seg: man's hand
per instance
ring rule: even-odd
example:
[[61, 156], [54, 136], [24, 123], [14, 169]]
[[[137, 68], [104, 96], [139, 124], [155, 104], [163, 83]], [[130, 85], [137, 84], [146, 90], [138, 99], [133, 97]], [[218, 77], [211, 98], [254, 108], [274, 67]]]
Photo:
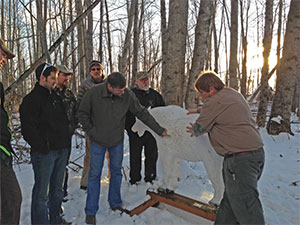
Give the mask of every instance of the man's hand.
[[191, 133], [190, 137], [193, 137], [194, 136], [193, 127], [194, 124], [192, 123], [189, 124], [191, 125], [186, 127], [186, 131], [187, 133]]
[[199, 113], [198, 109], [188, 109], [187, 115], [191, 114], [195, 114]]
[[161, 136], [163, 137], [168, 136], [172, 136], [168, 134], [166, 129], [165, 129], [162, 134]]

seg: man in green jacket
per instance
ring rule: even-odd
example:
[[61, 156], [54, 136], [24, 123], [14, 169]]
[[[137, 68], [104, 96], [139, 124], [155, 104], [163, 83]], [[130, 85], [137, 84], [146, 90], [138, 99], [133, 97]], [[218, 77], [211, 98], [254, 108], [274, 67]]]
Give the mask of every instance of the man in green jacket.
[[85, 211], [87, 224], [96, 224], [96, 214], [99, 208], [100, 182], [106, 148], [108, 149], [110, 157], [110, 168], [111, 172], [108, 199], [109, 204], [112, 210], [122, 210], [122, 203], [120, 191], [121, 187], [122, 177], [123, 144], [125, 124], [126, 112], [130, 111], [158, 134], [162, 136], [169, 136], [166, 130], [158, 124], [145, 107], [141, 105], [133, 92], [125, 87], [126, 81], [123, 75], [118, 72], [114, 72], [108, 76], [106, 81], [99, 85], [92, 87], [84, 96], [79, 107], [78, 113], [79, 119], [84, 129], [87, 133], [91, 141], [90, 168], [88, 179], [87, 197]]

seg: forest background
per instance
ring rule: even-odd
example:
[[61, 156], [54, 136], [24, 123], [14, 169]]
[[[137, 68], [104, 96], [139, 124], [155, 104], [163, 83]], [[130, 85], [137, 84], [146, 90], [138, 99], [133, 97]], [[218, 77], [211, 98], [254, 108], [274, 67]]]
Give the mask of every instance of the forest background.
[[114, 71], [121, 71], [126, 77], [129, 87], [133, 86], [137, 71], [146, 70], [151, 74], [151, 86], [161, 92], [167, 104], [193, 108], [199, 104], [198, 94], [193, 90], [193, 83], [202, 70], [211, 70], [216, 71], [227, 85], [239, 91], [252, 103], [255, 98], [258, 108], [256, 120], [259, 127], [266, 127], [269, 134], [278, 134], [282, 132], [292, 133], [290, 126], [290, 119], [293, 112], [300, 116], [300, 65], [299, 61], [300, 45], [300, 0], [294, 0], [126, 0], [1, 0], [0, 35], [17, 56], [2, 68], [0, 77], [6, 89], [7, 98], [6, 103], [10, 113], [17, 112], [22, 99], [33, 87], [36, 81], [34, 71], [41, 62], [48, 62], [55, 65], [64, 64], [74, 72], [70, 87], [76, 93], [79, 85], [89, 75], [88, 64], [93, 59], [102, 61], [105, 76]]

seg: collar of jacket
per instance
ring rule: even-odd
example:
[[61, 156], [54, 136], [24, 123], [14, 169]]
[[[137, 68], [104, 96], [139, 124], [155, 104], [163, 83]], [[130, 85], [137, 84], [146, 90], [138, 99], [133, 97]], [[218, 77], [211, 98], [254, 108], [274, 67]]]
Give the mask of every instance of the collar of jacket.
[[107, 87], [108, 84], [106, 80], [100, 85], [102, 86], [101, 91], [101, 96], [104, 98], [113, 98], [111, 99], [116, 98], [123, 98], [123, 96], [124, 94], [120, 96], [113, 95], [111, 92], [110, 93]]
[[96, 82], [92, 76], [90, 74], [89, 78], [94, 84], [98, 84], [103, 83], [103, 80], [99, 82]]
[[147, 94], [151, 93], [150, 92], [150, 87], [146, 90], [141, 89], [137, 86], [139, 85], [135, 85], [133, 89], [135, 89], [139, 92]]
[[36, 91], [43, 95], [45, 95], [49, 96], [51, 92], [50, 91], [50, 90], [42, 86], [37, 82], [35, 85], [34, 89], [36, 89]]
[[67, 89], [65, 86], [61, 91], [58, 87], [55, 87], [54, 92], [55, 93], [58, 95], [64, 95]]
[[0, 82], [0, 94], [1, 102], [0, 102], [2, 107], [3, 106], [4, 106], [5, 97], [3, 96], [5, 96], [4, 93], [4, 88], [2, 82]]

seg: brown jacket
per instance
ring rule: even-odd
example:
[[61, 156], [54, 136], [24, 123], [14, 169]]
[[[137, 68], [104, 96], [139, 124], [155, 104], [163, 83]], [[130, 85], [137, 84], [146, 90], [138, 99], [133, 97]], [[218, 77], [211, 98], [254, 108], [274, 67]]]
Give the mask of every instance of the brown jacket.
[[252, 116], [249, 106], [243, 96], [233, 89], [225, 87], [207, 100], [204, 104], [199, 117], [196, 122], [197, 123], [208, 132], [211, 143], [218, 154], [223, 155], [238, 152], [257, 150], [263, 146], [263, 143]]

